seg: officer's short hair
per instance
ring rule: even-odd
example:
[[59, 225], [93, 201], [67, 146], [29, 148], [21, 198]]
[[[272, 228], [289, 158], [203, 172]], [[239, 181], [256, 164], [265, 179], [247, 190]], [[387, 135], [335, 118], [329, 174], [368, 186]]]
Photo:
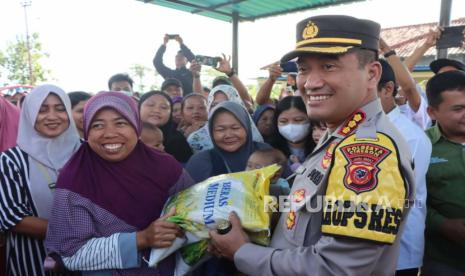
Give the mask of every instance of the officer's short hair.
[[455, 71], [450, 71], [438, 74], [431, 78], [427, 83], [426, 88], [426, 92], [429, 106], [436, 108], [442, 103], [443, 99], [441, 95], [444, 92], [453, 90], [457, 90], [465, 92], [465, 72], [457, 70]]
[[350, 53], [355, 53], [357, 56], [359, 65], [359, 69], [362, 69], [368, 64], [378, 60], [378, 56], [377, 53], [371, 50], [364, 49], [358, 48], [354, 48], [347, 51]]

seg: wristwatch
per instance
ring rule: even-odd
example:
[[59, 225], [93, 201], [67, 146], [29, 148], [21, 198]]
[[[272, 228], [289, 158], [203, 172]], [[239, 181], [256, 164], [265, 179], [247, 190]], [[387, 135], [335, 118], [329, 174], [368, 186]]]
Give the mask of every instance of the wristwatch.
[[389, 51], [385, 53], [384, 52], [384, 57], [387, 58], [393, 55], [396, 55], [396, 51], [395, 50], [391, 50]]
[[233, 67], [230, 72], [227, 74], [226, 75], [230, 78], [237, 73], [235, 71]]

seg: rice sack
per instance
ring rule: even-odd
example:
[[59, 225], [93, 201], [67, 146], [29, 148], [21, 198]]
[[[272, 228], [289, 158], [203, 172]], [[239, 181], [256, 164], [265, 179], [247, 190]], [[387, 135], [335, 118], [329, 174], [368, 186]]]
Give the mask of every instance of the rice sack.
[[204, 257], [208, 246], [209, 230], [216, 229], [218, 225], [228, 220], [230, 212], [234, 211], [240, 217], [243, 228], [249, 233], [251, 241], [266, 246], [269, 242], [269, 235], [270, 213], [265, 212], [264, 204], [265, 196], [269, 194], [270, 180], [280, 168], [278, 165], [273, 165], [255, 170], [221, 175], [210, 178], [172, 196], [165, 205], [163, 214], [169, 211], [172, 207], [176, 207], [176, 214], [166, 220], [176, 223], [185, 231], [185, 238], [177, 238], [170, 248], [152, 248], [149, 262], [149, 266], [156, 266], [159, 261], [168, 256], [173, 252], [179, 249], [177, 256], [176, 275], [183, 275], [192, 266], [196, 264]]

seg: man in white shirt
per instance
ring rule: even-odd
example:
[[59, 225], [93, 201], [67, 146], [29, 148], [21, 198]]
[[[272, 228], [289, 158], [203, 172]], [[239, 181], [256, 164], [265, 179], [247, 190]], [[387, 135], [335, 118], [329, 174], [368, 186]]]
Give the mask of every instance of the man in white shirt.
[[426, 173], [428, 169], [432, 146], [430, 141], [421, 128], [414, 123], [401, 113], [400, 109], [396, 105], [394, 99], [397, 92], [397, 86], [394, 72], [390, 65], [384, 60], [380, 60], [382, 67], [382, 75], [378, 87], [378, 94], [384, 111], [393, 124], [397, 127], [401, 134], [407, 142], [413, 157], [415, 177], [415, 199], [414, 203], [407, 218], [406, 225], [401, 237], [401, 243], [396, 275], [418, 275], [418, 268], [422, 266], [422, 262], [424, 250], [424, 234], [426, 214]]
[[402, 113], [408, 118], [424, 130], [431, 126], [431, 120], [427, 112], [427, 103], [425, 98], [421, 96], [422, 92], [420, 86], [416, 84], [413, 78], [408, 70], [397, 55], [395, 51], [391, 49], [383, 39], [380, 39], [380, 51], [384, 53], [386, 60], [392, 68], [396, 78], [398, 81], [401, 88], [396, 96], [397, 103]]

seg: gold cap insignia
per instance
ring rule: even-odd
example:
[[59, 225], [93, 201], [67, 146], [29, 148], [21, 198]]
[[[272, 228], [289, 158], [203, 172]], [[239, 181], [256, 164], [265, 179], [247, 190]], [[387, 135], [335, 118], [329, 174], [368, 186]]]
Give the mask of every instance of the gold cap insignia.
[[302, 36], [305, 39], [309, 39], [315, 37], [318, 33], [319, 29], [314, 22], [310, 21], [309, 21], [303, 31]]

